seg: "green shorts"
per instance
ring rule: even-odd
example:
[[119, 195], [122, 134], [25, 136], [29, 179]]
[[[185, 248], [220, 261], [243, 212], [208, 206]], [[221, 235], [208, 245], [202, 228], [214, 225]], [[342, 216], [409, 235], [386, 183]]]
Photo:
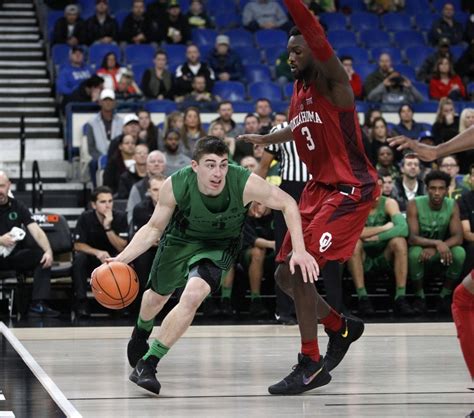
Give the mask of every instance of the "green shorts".
[[370, 271], [383, 272], [392, 268], [392, 264], [384, 257], [384, 251], [387, 245], [387, 241], [382, 243], [371, 244], [370, 246], [364, 246], [364, 250], [366, 254], [364, 262], [364, 274]]

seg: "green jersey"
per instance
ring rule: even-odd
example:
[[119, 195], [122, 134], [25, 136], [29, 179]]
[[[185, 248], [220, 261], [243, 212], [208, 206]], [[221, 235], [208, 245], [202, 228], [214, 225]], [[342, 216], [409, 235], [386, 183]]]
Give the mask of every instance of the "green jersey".
[[419, 227], [419, 235], [425, 238], [437, 240], [444, 240], [447, 238], [449, 230], [449, 225], [453, 211], [455, 200], [451, 198], [444, 198], [442, 206], [440, 210], [433, 210], [429, 205], [429, 196], [423, 195], [425, 196], [419, 196], [415, 198], [416, 207], [417, 207]]
[[375, 209], [369, 213], [368, 217], [365, 224], [366, 227], [370, 227], [381, 226], [385, 224], [390, 221], [390, 216], [387, 215], [385, 211], [386, 197], [384, 196], [380, 196], [378, 203]]

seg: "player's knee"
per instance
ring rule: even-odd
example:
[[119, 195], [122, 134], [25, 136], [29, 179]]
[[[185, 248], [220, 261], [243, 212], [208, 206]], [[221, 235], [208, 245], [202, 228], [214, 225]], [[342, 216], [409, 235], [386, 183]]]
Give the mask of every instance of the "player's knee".
[[292, 293], [292, 285], [288, 267], [286, 264], [280, 264], [277, 268], [276, 272], [275, 273], [275, 280], [280, 288], [280, 289], [284, 291], [285, 293], [290, 294]]
[[363, 245], [363, 241], [360, 239], [358, 239], [356, 243], [356, 245], [354, 251], [354, 255], [362, 256], [363, 252], [364, 252]]
[[164, 296], [159, 294], [151, 289], [149, 289], [144, 292], [143, 297], [143, 302], [147, 304], [148, 305], [155, 307], [155, 306], [159, 306], [167, 301], [168, 297], [169, 296]]
[[401, 253], [406, 254], [407, 252], [407, 243], [405, 238], [401, 237], [393, 237], [389, 242], [389, 246], [391, 250], [395, 253]]
[[466, 253], [464, 248], [460, 246], [456, 246], [451, 248], [451, 251], [454, 263], [461, 266], [463, 265], [466, 257]]
[[202, 280], [195, 280], [191, 285], [187, 287], [181, 297], [180, 302], [181, 306], [191, 311], [196, 311], [204, 300], [210, 293], [210, 288], [209, 284]]
[[265, 256], [265, 250], [261, 248], [257, 247], [253, 247], [250, 251], [251, 261], [254, 262], [262, 262]]
[[419, 246], [411, 246], [408, 251], [408, 255], [409, 261], [410, 262], [418, 263], [419, 258], [423, 250], [423, 248]]

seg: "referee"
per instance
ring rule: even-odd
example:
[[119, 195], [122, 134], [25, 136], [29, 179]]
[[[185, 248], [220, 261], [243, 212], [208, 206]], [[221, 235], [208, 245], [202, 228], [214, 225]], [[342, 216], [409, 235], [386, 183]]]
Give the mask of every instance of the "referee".
[[[280, 174], [282, 181], [280, 187], [282, 190], [289, 194], [298, 202], [306, 183], [310, 178], [306, 165], [300, 160], [294, 141], [290, 141], [278, 144], [272, 144], [266, 147], [258, 167], [255, 173], [265, 179], [274, 158], [280, 162]], [[336, 261], [331, 261], [326, 263], [322, 271], [322, 276], [331, 279], [325, 281], [326, 295], [328, 301], [333, 308], [339, 312], [342, 307], [342, 293], [341, 280], [342, 266]], [[291, 325], [296, 324], [296, 317], [294, 304], [293, 300], [276, 285], [275, 287], [276, 299], [276, 318], [278, 322], [287, 325]], [[280, 211], [274, 211], [275, 241], [275, 253], [277, 254], [283, 242], [287, 229], [282, 212]], [[271, 129], [270, 133], [283, 129], [288, 126], [288, 122], [284, 122], [275, 126]]]

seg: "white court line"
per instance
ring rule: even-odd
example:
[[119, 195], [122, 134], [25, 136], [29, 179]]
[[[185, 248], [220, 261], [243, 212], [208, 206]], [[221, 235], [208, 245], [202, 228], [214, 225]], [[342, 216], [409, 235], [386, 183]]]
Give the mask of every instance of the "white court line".
[[[64, 395], [61, 391], [21, 343], [8, 328], [3, 322], [0, 322], [0, 331], [7, 339], [43, 386], [65, 414], [69, 417], [78, 418], [82, 416], [75, 408], [72, 404]], [[0, 411], [0, 416], [15, 416], [13, 415], [1, 415]]]
[[11, 411], [0, 411], [0, 417], [12, 417], [14, 418], [15, 416], [13, 412]]

